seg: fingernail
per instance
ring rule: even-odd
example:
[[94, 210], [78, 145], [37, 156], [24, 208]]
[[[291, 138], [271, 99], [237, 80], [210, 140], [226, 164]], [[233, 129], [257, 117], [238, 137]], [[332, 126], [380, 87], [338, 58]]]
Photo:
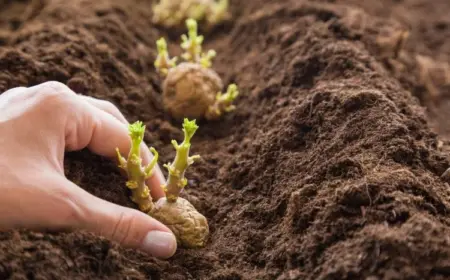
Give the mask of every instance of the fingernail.
[[169, 258], [174, 255], [177, 248], [177, 244], [176, 239], [173, 234], [167, 232], [157, 231], [150, 231], [145, 238], [142, 245], [142, 249], [149, 254], [156, 257], [161, 258]]

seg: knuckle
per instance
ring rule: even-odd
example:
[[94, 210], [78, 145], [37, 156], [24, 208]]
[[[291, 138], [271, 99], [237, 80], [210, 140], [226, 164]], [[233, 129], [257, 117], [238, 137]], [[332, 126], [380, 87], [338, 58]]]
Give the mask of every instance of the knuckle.
[[40, 85], [38, 92], [38, 97], [41, 101], [50, 105], [61, 105], [69, 103], [76, 96], [74, 92], [70, 90], [67, 86], [62, 83], [54, 81], [50, 81], [44, 83]]
[[58, 94], [76, 94], [72, 92], [69, 87], [68, 87], [64, 84], [60, 82], [54, 81], [49, 81], [41, 84], [41, 86], [42, 88], [55, 93]]
[[104, 100], [100, 100], [101, 103], [100, 104], [101, 109], [106, 112], [113, 116], [120, 121], [124, 120], [125, 118], [120, 111], [117, 106], [113, 103], [109, 101]]
[[116, 118], [120, 118], [122, 115], [122, 114], [119, 109], [118, 109], [116, 105], [109, 101], [102, 101], [105, 102], [105, 110], [112, 115], [118, 117]]
[[118, 112], [119, 111], [118, 109], [112, 102], [104, 100], [100, 100], [102, 105], [106, 111], [108, 111], [110, 113]]

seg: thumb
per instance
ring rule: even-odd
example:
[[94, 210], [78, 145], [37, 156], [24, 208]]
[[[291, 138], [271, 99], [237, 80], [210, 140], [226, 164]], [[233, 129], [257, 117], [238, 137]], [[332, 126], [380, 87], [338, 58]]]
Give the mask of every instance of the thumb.
[[78, 229], [83, 229], [105, 237], [120, 244], [125, 247], [137, 249], [153, 256], [160, 258], [169, 258], [174, 255], [177, 248], [177, 244], [176, 239], [171, 230], [155, 219], [140, 211], [111, 203], [94, 196], [70, 182], [76, 190], [77, 203], [82, 210], [82, 216], [79, 220]]

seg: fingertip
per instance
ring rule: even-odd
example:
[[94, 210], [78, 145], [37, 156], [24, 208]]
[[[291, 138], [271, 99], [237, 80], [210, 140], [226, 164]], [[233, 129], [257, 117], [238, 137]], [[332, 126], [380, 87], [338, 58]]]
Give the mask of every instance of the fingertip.
[[148, 254], [159, 258], [166, 259], [172, 257], [175, 253], [177, 249], [177, 242], [175, 237], [172, 232], [159, 231], [155, 230], [149, 232], [143, 240], [141, 250]]
[[94, 196], [80, 189], [78, 202], [83, 205], [87, 214], [82, 220], [80, 227], [87, 230], [105, 237], [120, 244], [125, 247], [138, 250], [155, 257], [162, 258], [168, 258], [175, 254], [177, 247], [177, 242], [175, 236], [169, 228], [154, 218], [143, 212], [133, 209], [111, 203]]
[[141, 239], [140, 244], [137, 245], [136, 249], [149, 255], [155, 257], [163, 259], [167, 259], [173, 256], [177, 249], [177, 240], [173, 232], [165, 225], [159, 221], [147, 214], [137, 210], [132, 209], [135, 215], [135, 221], [141, 220], [140, 224], [145, 228], [146, 228], [147, 232], [144, 232], [144, 237]]

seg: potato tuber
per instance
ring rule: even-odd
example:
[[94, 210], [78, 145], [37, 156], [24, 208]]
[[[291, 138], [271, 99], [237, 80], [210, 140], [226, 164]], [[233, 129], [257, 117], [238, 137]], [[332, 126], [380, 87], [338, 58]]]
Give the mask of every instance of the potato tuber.
[[166, 198], [162, 198], [157, 201], [154, 208], [149, 214], [151, 216], [158, 220], [170, 228], [176, 237], [178, 244], [186, 248], [201, 248], [205, 246], [209, 232], [209, 227], [206, 218], [196, 210], [192, 204], [188, 200], [179, 197], [176, 202], [169, 202]]
[[235, 109], [233, 102], [239, 94], [236, 84], [229, 85], [227, 93], [223, 94], [221, 91], [223, 87], [223, 82], [217, 73], [211, 69], [212, 61], [216, 54], [215, 50], [210, 50], [206, 53], [202, 51], [202, 45], [204, 37], [197, 34], [197, 22], [192, 19], [188, 19], [186, 23], [188, 30], [188, 35], [183, 35], [181, 47], [184, 51], [182, 57], [185, 61], [178, 65], [175, 65], [174, 59], [170, 60], [166, 49], [164, 38], [157, 41], [158, 51], [158, 57], [155, 63], [155, 67], [165, 78], [163, 85], [163, 102], [166, 109], [174, 118], [181, 119], [185, 117], [189, 118], [213, 120], [219, 119], [224, 113], [229, 112]]
[[205, 68], [198, 64], [192, 63], [182, 63], [175, 68], [171, 69], [163, 84], [163, 102], [166, 109], [174, 118], [181, 119], [185, 117], [199, 119], [205, 117], [208, 110], [215, 100], [216, 93], [221, 91], [223, 86], [222, 81], [216, 73], [210, 69]]

